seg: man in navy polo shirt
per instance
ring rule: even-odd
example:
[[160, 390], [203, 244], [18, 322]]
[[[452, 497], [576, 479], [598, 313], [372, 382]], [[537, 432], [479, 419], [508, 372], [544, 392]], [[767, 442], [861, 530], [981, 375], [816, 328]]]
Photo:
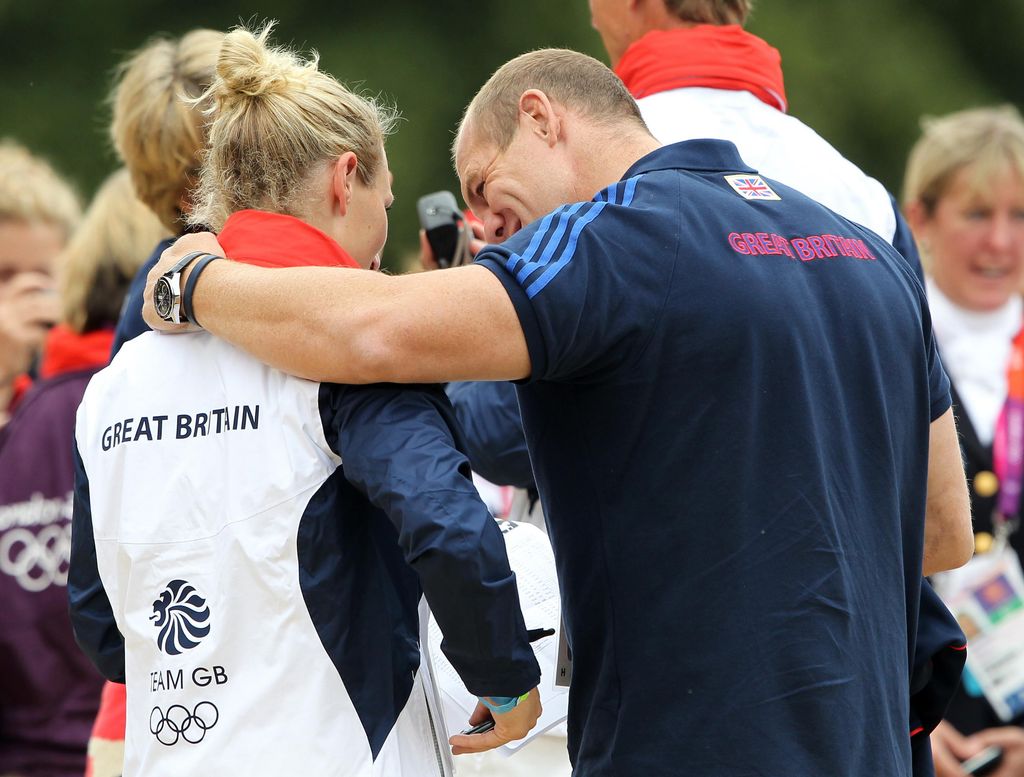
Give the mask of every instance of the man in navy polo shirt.
[[[569, 745], [577, 776], [909, 775], [909, 635], [915, 631], [921, 575], [964, 563], [972, 550], [967, 499], [945, 376], [937, 357], [922, 289], [899, 256], [879, 237], [747, 167], [727, 141], [695, 141], [658, 148], [620, 82], [598, 62], [570, 51], [525, 54], [500, 69], [470, 104], [457, 141], [457, 165], [466, 196], [493, 241], [470, 267], [406, 277], [317, 269], [263, 271], [220, 261], [207, 265], [190, 306], [205, 327], [272, 363], [307, 377], [343, 382], [517, 379], [527, 437], [555, 549], [574, 661]], [[219, 251], [211, 236], [192, 236], [167, 253], [151, 281], [189, 250]], [[457, 752], [486, 749], [502, 742], [502, 715], [494, 732], [451, 739]], [[147, 321], [163, 329], [174, 329], [156, 317], [147, 299]]]

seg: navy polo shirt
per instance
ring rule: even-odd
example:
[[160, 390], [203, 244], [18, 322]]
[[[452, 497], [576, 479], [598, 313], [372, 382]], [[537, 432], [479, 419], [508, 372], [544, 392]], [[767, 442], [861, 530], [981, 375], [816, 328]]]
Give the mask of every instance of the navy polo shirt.
[[884, 240], [784, 185], [757, 177], [727, 141], [691, 141], [664, 147], [644, 157], [593, 201], [563, 206], [477, 258], [501, 280], [516, 309], [528, 345], [533, 374], [519, 389], [524, 425], [555, 550], [574, 665], [568, 744], [578, 775], [750, 777], [754, 775], [910, 775], [909, 672], [920, 595], [929, 426], [950, 407], [949, 384], [937, 355], [923, 290], [904, 260]]

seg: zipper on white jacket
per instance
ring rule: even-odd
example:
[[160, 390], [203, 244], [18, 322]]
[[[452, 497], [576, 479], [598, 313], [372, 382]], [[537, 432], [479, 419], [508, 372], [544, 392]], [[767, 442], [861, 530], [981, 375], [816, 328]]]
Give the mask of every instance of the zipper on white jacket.
[[440, 745], [434, 721], [429, 702], [428, 700], [425, 705], [431, 732], [431, 736], [434, 747], [439, 777], [446, 777], [444, 768], [444, 764], [440, 750]]

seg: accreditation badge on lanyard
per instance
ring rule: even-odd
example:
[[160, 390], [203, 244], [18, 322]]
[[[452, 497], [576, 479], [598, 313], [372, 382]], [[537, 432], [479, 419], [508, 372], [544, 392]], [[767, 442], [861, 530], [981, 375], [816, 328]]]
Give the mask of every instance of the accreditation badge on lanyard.
[[1009, 721], [1024, 713], [1024, 575], [1018, 555], [1010, 546], [1008, 540], [1017, 527], [1024, 476], [1024, 333], [1024, 329], [1014, 340], [1008, 374], [1008, 396], [997, 423], [993, 447], [993, 462], [1000, 489], [996, 512], [992, 519], [995, 538], [990, 550], [978, 553], [965, 567], [936, 576], [936, 588], [958, 620], [968, 639], [967, 672], [1003, 721]]

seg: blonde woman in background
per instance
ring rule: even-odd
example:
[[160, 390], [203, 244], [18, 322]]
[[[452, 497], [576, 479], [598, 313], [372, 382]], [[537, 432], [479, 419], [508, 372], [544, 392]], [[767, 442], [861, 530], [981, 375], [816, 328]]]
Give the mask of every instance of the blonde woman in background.
[[59, 302], [56, 292], [54, 274], [56, 257], [67, 241], [81, 215], [77, 196], [49, 164], [11, 140], [1, 140], [0, 145], [0, 429], [6, 423], [11, 412], [30, 382], [27, 372], [38, 353], [48, 330], [59, 319]]
[[[926, 122], [923, 135], [911, 152], [906, 173], [904, 200], [906, 213], [925, 260], [929, 303], [937, 342], [952, 384], [953, 402], [969, 480], [978, 555], [992, 551], [1002, 510], [1017, 518], [1020, 504], [1010, 505], [1000, 495], [999, 467], [994, 462], [993, 445], [1008, 396], [1008, 371], [1015, 338], [1022, 329], [1021, 283], [1024, 278], [1024, 122], [1013, 107], [968, 110]], [[964, 777], [960, 762], [992, 744], [1003, 748], [1002, 764], [991, 774], [1006, 777], [1024, 777], [1024, 714], [1004, 721], [986, 701], [970, 671], [970, 659], [964, 681], [943, 722], [931, 736], [937, 777]], [[1018, 529], [1008, 537], [1012, 555], [1018, 558], [1024, 549], [1024, 536]], [[974, 636], [970, 622], [963, 622], [969, 638]]]
[[167, 233], [150, 211], [136, 199], [127, 173], [123, 170], [110, 177], [97, 194], [83, 222], [59, 259], [58, 324], [47, 334], [38, 382], [26, 393], [0, 439], [0, 608], [0, 774], [80, 777], [85, 769], [86, 745], [99, 702], [102, 679], [75, 643], [68, 616], [66, 591], [70, 546], [71, 497], [74, 483], [72, 449], [75, 412], [91, 376], [108, 361], [114, 326], [123, 297], [149, 246]]
[[[439, 775], [447, 739], [429, 705], [420, 668], [417, 607], [424, 592], [445, 635], [443, 649], [471, 691], [509, 709], [498, 727], [522, 738], [537, 719], [539, 668], [529, 644], [502, 536], [471, 482], [453, 411], [440, 387], [333, 386], [286, 376], [205, 332], [176, 337], [145, 334], [127, 344], [91, 384], [79, 410], [77, 479], [69, 598], [78, 641], [108, 678], [128, 684], [125, 777], [218, 774], [383, 777]], [[214, 108], [194, 220], [216, 229], [235, 260], [264, 267], [317, 266], [376, 269], [387, 234], [387, 210], [393, 201], [384, 141], [396, 117], [384, 106], [355, 94], [310, 62], [268, 44], [269, 26], [257, 34], [237, 29], [225, 37], [208, 97]], [[192, 257], [197, 272], [211, 257]]]
[[204, 102], [197, 100], [213, 82], [216, 59], [225, 34], [207, 29], [195, 29], [176, 39], [160, 38], [152, 40], [120, 66], [110, 98], [113, 112], [110, 135], [118, 155], [129, 171], [138, 196], [160, 218], [169, 236], [155, 248], [133, 282], [118, 326], [113, 349], [115, 353], [127, 341], [148, 330], [141, 317], [142, 294], [147, 273], [167, 246], [188, 228], [194, 190], [198, 183], [200, 155], [206, 144], [206, 120], [203, 115]]

